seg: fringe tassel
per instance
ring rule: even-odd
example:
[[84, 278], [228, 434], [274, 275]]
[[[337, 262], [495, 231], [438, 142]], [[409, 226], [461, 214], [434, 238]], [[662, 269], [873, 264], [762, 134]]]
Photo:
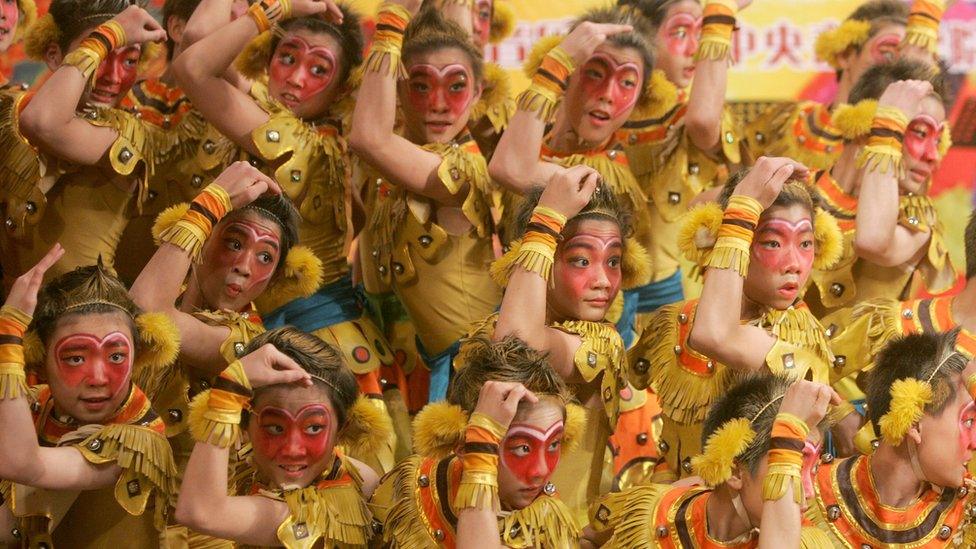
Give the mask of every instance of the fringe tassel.
[[802, 505], [804, 497], [801, 481], [799, 468], [793, 464], [778, 463], [770, 465], [763, 481], [762, 490], [762, 496], [764, 501], [776, 501], [782, 498], [785, 493], [788, 486], [791, 486], [793, 490], [793, 500], [798, 505]]
[[469, 481], [470, 471], [462, 476], [453, 505], [458, 509], [473, 508], [483, 510], [488, 509], [498, 514], [500, 503], [498, 492], [497, 479], [493, 479], [494, 483], [489, 482], [489, 477], [494, 475], [477, 475], [477, 481]]
[[198, 264], [201, 259], [201, 252], [208, 235], [194, 225], [187, 223], [177, 222], [177, 223], [163, 230], [159, 236], [160, 241], [169, 243], [187, 252], [193, 262]]
[[372, 535], [371, 523], [372, 516], [358, 488], [352, 484], [319, 488], [314, 486], [286, 493], [284, 498], [290, 512], [289, 520], [295, 524], [305, 523], [311, 535], [325, 540], [327, 547], [336, 544], [346, 544], [358, 546], [365, 546]]
[[491, 231], [491, 195], [494, 189], [489, 174], [485, 158], [475, 146], [473, 150], [466, 145], [457, 147], [452, 144], [444, 143], [424, 146], [423, 148], [441, 156], [442, 160], [437, 171], [440, 181], [453, 196], [459, 193], [467, 186], [467, 194], [461, 208], [462, 212], [475, 229], [479, 238], [488, 238]]
[[520, 250], [521, 242], [520, 238], [510, 242], [510, 249], [499, 258], [492, 262], [489, 269], [489, 274], [492, 279], [498, 286], [503, 288], [507, 287], [513, 266]]
[[743, 278], [747, 277], [750, 255], [749, 245], [744, 241], [739, 241], [746, 246], [736, 246], [730, 245], [726, 242], [717, 242], [709, 255], [707, 262], [705, 266], [709, 268], [729, 269], [735, 271]]
[[206, 390], [197, 395], [190, 403], [188, 422], [190, 432], [194, 439], [198, 441], [208, 443], [221, 448], [228, 448], [235, 444], [240, 438], [240, 415], [224, 413], [209, 408], [210, 391]]
[[[501, 521], [500, 528], [503, 545], [510, 547], [541, 547], [562, 549], [579, 546], [580, 529], [568, 507], [558, 498], [540, 494], [532, 504], [507, 516]], [[516, 535], [512, 536], [513, 531]]]
[[873, 364], [874, 358], [888, 342], [900, 334], [900, 305], [897, 301], [886, 299], [876, 299], [859, 303], [853, 307], [851, 314], [852, 324], [866, 317], [867, 327], [867, 339], [866, 344], [871, 365]]
[[884, 174], [891, 170], [892, 174], [898, 177], [903, 177], [905, 169], [904, 167], [902, 151], [885, 146], [872, 146], [868, 145], [863, 148], [857, 159], [856, 164], [858, 168], [863, 168], [869, 171], [877, 171]]
[[804, 305], [800, 307], [791, 307], [785, 310], [769, 310], [758, 320], [758, 325], [769, 331], [779, 339], [788, 343], [805, 348], [814, 353], [822, 360], [828, 364], [833, 364], [833, 355], [826, 337], [825, 330], [818, 320]]
[[[644, 211], [647, 207], [648, 200], [627, 163], [618, 162], [610, 157], [611, 151], [606, 151], [602, 154], [576, 154], [561, 158], [552, 158], [548, 160], [568, 168], [582, 164], [594, 169], [602, 176], [604, 184], [610, 187], [618, 197], [618, 199], [625, 198], [632, 211], [637, 212]], [[616, 155], [622, 155], [624, 151], [616, 151]]]
[[554, 259], [553, 257], [554, 251], [544, 245], [534, 245], [530, 242], [521, 244], [513, 265], [518, 265], [530, 272], [536, 273], [551, 284], [552, 282], [551, 275]]
[[518, 96], [516, 104], [518, 110], [535, 113], [536, 117], [542, 121], [547, 123], [552, 121], [556, 110], [561, 102], [561, 98], [531, 88], [524, 91]]
[[30, 394], [26, 380], [26, 376], [23, 365], [2, 365], [0, 368], [0, 400], [26, 398]]
[[731, 39], [720, 39], [713, 37], [706, 40], [701, 41], [695, 57], [696, 60], [713, 60], [717, 61], [726, 60], [730, 61]]
[[[386, 76], [392, 76], [398, 81], [406, 78], [407, 74], [406, 70], [402, 63], [401, 51], [402, 45], [398, 43], [394, 44], [382, 42], [374, 42], [367, 57], [363, 66], [366, 72], [373, 72], [382, 73]], [[383, 61], [387, 62], [386, 71], [383, 70]]]
[[938, 34], [936, 29], [922, 27], [918, 25], [908, 25], [904, 39], [908, 43], [933, 53], [937, 53]]
[[422, 458], [418, 456], [413, 456], [398, 464], [388, 475], [393, 478], [394, 501], [387, 515], [384, 525], [384, 543], [391, 543], [399, 549], [434, 549], [438, 547], [431, 537], [427, 530], [415, 496], [417, 472]]
[[593, 524], [603, 526], [600, 522], [600, 514], [605, 512], [607, 517], [604, 530], [612, 530], [613, 536], [606, 547], [658, 547], [658, 542], [654, 529], [650, 526], [656, 524], [655, 512], [662, 496], [671, 487], [651, 484], [632, 488], [618, 493], [611, 493], [595, 506], [595, 518]]

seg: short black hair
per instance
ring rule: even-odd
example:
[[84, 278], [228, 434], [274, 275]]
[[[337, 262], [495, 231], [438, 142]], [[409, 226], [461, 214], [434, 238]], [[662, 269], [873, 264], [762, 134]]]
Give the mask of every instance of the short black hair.
[[[58, 45], [63, 55], [67, 55], [71, 43], [85, 32], [90, 29], [108, 21], [133, 4], [132, 0], [52, 0], [48, 12], [52, 17], [58, 30]], [[137, 2], [141, 5], [145, 2]]]
[[175, 42], [168, 32], [169, 18], [175, 17], [184, 21], [188, 21], [202, 0], [165, 0], [162, 10], [161, 16], [163, 28], [167, 30], [167, 37], [166, 41], [167, 53], [167, 60], [171, 60], [176, 46]]
[[474, 80], [479, 81], [483, 80], [484, 64], [483, 54], [476, 47], [467, 33], [456, 23], [444, 17], [432, 4], [421, 9], [419, 13], [412, 19], [405, 32], [402, 51], [402, 58], [405, 64], [417, 56], [435, 50], [450, 48], [455, 48], [463, 52], [471, 64]]
[[[788, 180], [783, 186], [779, 194], [774, 201], [766, 210], [777, 207], [789, 207], [796, 204], [802, 205], [813, 215], [820, 206], [819, 194], [810, 191], [805, 184], [794, 180]], [[730, 199], [737, 186], [753, 168], [747, 167], [731, 174], [723, 188], [718, 200], [723, 209], [727, 206]]]
[[933, 91], [940, 99], [945, 107], [949, 106], [948, 90], [943, 72], [932, 66], [920, 61], [908, 59], [900, 59], [875, 65], [868, 69], [851, 88], [848, 101], [853, 104], [866, 99], [879, 99], [887, 88], [894, 82], [906, 80], [914, 80], [929, 81], [932, 85]]

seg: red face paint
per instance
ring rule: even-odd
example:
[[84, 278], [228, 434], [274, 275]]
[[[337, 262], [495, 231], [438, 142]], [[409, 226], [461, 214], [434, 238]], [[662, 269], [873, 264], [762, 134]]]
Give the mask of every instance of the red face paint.
[[217, 242], [208, 258], [219, 273], [224, 274], [224, 282], [228, 287], [229, 297], [235, 297], [240, 294], [251, 292], [256, 285], [266, 282], [274, 274], [280, 254], [280, 240], [277, 234], [258, 224], [245, 220], [230, 222], [222, 227], [217, 235]]
[[471, 105], [474, 94], [472, 86], [473, 78], [468, 68], [460, 64], [451, 64], [439, 69], [434, 66], [426, 64], [417, 64], [410, 67], [407, 94], [411, 107], [424, 117], [428, 130], [435, 133], [446, 131], [459, 119], [466, 114]]
[[551, 301], [557, 311], [568, 318], [596, 321], [602, 319], [619, 290], [621, 279], [621, 260], [623, 246], [618, 227], [610, 227], [611, 223], [607, 222], [607, 230], [598, 232], [594, 230], [580, 233], [560, 244], [558, 260], [555, 270], [555, 286]]
[[258, 428], [253, 442], [255, 450], [278, 467], [284, 467], [283, 474], [286, 478], [297, 478], [302, 477], [306, 469], [331, 455], [332, 447], [332, 419], [327, 408], [321, 404], [309, 404], [299, 409], [295, 415], [286, 410], [270, 406], [262, 408], [257, 414]]
[[976, 403], [970, 402], [961, 411], [959, 417], [959, 448], [962, 459], [967, 458], [970, 450], [976, 449]]
[[876, 37], [870, 46], [870, 54], [874, 64], [878, 64], [892, 61], [897, 58], [899, 46], [902, 39], [901, 35], [897, 33], [888, 33]]
[[667, 50], [670, 55], [677, 57], [693, 57], [697, 50], [702, 26], [702, 18], [692, 16], [691, 14], [682, 12], [669, 17], [664, 23], [662, 29]]
[[269, 68], [269, 86], [278, 92], [278, 99], [291, 109], [326, 91], [335, 78], [339, 67], [334, 54], [329, 48], [319, 45], [312, 45], [300, 37], [292, 35], [283, 39], [276, 49]]
[[794, 275], [778, 289], [781, 298], [795, 298], [810, 272], [814, 258], [814, 239], [812, 223], [809, 219], [802, 219], [794, 223], [783, 219], [773, 218], [759, 224], [752, 247], [752, 255], [767, 271], [775, 275]]
[[588, 60], [580, 70], [583, 93], [589, 101], [597, 101], [609, 103], [610, 112], [605, 113], [609, 119], [616, 118], [635, 104], [639, 96], [642, 74], [642, 69], [637, 64], [628, 62], [619, 64], [609, 56], [598, 52]]
[[96, 394], [95, 390], [88, 396], [111, 398], [119, 394], [123, 389], [127, 388], [131, 373], [132, 359], [132, 344], [127, 335], [120, 332], [112, 332], [101, 338], [86, 333], [69, 335], [58, 341], [55, 346], [55, 354], [60, 380], [69, 387], [85, 386], [95, 388], [106, 387], [109, 394]]
[[473, 20], [472, 21], [474, 42], [479, 48], [483, 48], [489, 43], [490, 37], [492, 13], [492, 0], [478, 0], [474, 6]]
[[0, 51], [4, 51], [9, 47], [13, 40], [16, 27], [19, 21], [20, 13], [17, 0], [0, 0], [0, 30], [4, 31], [0, 35]]
[[903, 143], [905, 151], [914, 159], [929, 162], [935, 162], [940, 159], [939, 150], [939, 143], [943, 129], [941, 125], [935, 119], [928, 115], [923, 114], [917, 117], [910, 122], [906, 130]]
[[[821, 450], [821, 444], [814, 444], [808, 440], [804, 443], [803, 458], [801, 469], [801, 478], [804, 495], [804, 501], [814, 496], [814, 482], [815, 468], [819, 462]], [[803, 508], [807, 507], [804, 503]]]
[[561, 419], [544, 431], [530, 424], [513, 424], [509, 429], [501, 445], [501, 458], [505, 466], [512, 472], [515, 477], [532, 489], [541, 488], [553, 473], [559, 460], [564, 429], [564, 422]]
[[113, 50], [102, 60], [96, 71], [96, 79], [89, 95], [89, 100], [102, 105], [115, 106], [128, 92], [135, 82], [138, 75], [138, 66], [141, 54], [140, 46], [128, 46]]

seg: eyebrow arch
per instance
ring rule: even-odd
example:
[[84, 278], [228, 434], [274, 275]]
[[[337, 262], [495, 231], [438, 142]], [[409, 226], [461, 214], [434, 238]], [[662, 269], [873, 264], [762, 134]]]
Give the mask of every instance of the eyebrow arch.
[[[246, 237], [250, 237], [253, 235], [248, 234], [248, 232], [242, 229], [236, 225], [230, 225], [225, 232], [225, 234], [235, 234], [240, 235]], [[260, 241], [265, 243], [273, 247], [276, 251], [279, 250], [278, 243], [271, 238], [262, 238]]]

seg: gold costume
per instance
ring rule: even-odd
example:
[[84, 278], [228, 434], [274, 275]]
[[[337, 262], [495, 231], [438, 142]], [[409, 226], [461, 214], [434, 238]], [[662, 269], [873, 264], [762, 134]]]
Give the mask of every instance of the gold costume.
[[840, 130], [835, 127], [831, 119], [830, 107], [814, 101], [801, 101], [774, 104], [750, 123], [746, 124], [742, 136], [744, 163], [751, 166], [760, 156], [783, 156], [792, 158], [815, 170], [827, 170], [835, 164], [843, 149], [844, 143]]

